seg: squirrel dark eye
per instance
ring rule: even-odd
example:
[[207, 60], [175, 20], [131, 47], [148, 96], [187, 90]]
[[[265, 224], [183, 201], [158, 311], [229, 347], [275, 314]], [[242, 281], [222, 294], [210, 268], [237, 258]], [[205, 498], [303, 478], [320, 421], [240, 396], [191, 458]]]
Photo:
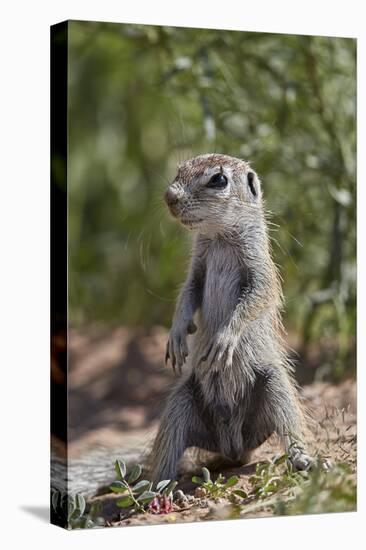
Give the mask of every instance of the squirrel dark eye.
[[214, 175], [213, 175], [207, 185], [208, 187], [217, 188], [223, 188], [227, 186], [228, 181], [227, 177], [223, 174], [222, 173], [218, 173]]
[[248, 180], [248, 185], [253, 196], [257, 196], [257, 191], [254, 182], [254, 174], [253, 172], [249, 172], [247, 176]]

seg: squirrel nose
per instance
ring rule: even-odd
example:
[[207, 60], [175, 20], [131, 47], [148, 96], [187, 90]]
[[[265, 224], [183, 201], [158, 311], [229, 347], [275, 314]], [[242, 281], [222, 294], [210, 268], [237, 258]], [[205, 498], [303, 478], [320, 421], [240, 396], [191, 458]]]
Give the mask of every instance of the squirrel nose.
[[179, 200], [178, 196], [176, 191], [170, 187], [166, 190], [165, 195], [165, 200], [168, 206], [171, 207], [177, 204]]

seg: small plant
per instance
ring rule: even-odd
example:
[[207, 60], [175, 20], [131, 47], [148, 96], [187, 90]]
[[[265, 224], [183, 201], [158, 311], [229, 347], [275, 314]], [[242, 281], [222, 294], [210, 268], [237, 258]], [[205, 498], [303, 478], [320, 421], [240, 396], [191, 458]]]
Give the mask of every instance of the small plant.
[[291, 466], [287, 463], [287, 455], [283, 454], [275, 459], [263, 462], [257, 464], [255, 474], [249, 478], [249, 480], [252, 486], [251, 495], [263, 498], [274, 495], [276, 493], [284, 489], [287, 489], [298, 486], [310, 477], [308, 471], [294, 471]]
[[309, 474], [309, 478], [301, 486], [301, 490], [295, 493], [294, 498], [285, 500], [279, 500], [276, 505], [274, 512], [278, 515], [291, 515], [311, 513], [327, 513], [336, 512], [355, 511], [357, 506], [357, 491], [355, 479], [350, 467], [345, 463], [337, 463], [330, 471], [326, 471], [320, 466], [316, 468]]
[[141, 479], [142, 469], [141, 465], [135, 465], [127, 475], [126, 464], [121, 460], [116, 460], [115, 465], [115, 469], [117, 476], [117, 480], [110, 485], [111, 490], [116, 493], [121, 494], [121, 498], [116, 503], [118, 507], [126, 509], [129, 508], [131, 513], [139, 512], [144, 514], [147, 510], [153, 513], [161, 514], [168, 513], [172, 510], [172, 492], [177, 485], [177, 481], [165, 480], [160, 481], [153, 491], [153, 484], [150, 480]]
[[86, 503], [84, 497], [80, 494], [69, 494], [56, 488], [51, 488], [51, 500], [52, 508], [59, 520], [60, 525], [68, 529], [89, 528], [101, 527], [105, 525], [105, 520], [99, 515], [100, 507], [99, 503], [94, 503], [92, 504], [88, 513], [86, 513]]
[[211, 478], [211, 474], [207, 468], [203, 467], [202, 470], [202, 477], [194, 476], [192, 478], [192, 482], [198, 485], [200, 490], [196, 490], [197, 497], [202, 497], [207, 496], [215, 500], [226, 497], [233, 494], [242, 498], [246, 498], [247, 496], [246, 492], [242, 489], [238, 489], [231, 491], [228, 490], [238, 484], [239, 479], [238, 476], [231, 476], [227, 481], [220, 473], [214, 482]]
[[350, 466], [344, 463], [338, 463], [330, 469], [324, 465], [324, 461], [320, 460], [310, 471], [294, 471], [287, 463], [287, 456], [283, 455], [273, 460], [257, 464], [255, 474], [249, 478], [252, 487], [247, 500], [240, 507], [240, 515], [252, 514], [263, 509], [269, 509], [276, 515], [315, 513], [352, 510], [356, 510], [356, 484]]

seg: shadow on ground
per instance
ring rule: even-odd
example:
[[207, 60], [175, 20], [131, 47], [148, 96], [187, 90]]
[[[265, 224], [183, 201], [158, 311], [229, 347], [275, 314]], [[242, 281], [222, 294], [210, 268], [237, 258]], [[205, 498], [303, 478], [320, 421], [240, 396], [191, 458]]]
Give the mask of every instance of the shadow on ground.
[[[117, 449], [123, 453], [131, 447], [149, 447], [148, 434], [153, 435], [167, 395], [175, 379], [170, 367], [166, 367], [163, 361], [167, 336], [167, 331], [161, 327], [153, 327], [148, 330], [133, 330], [121, 326], [111, 329], [100, 327], [89, 327], [85, 329], [71, 329], [69, 335], [68, 420], [69, 456], [79, 457], [94, 451], [100, 447]], [[351, 406], [355, 412], [355, 383], [350, 381], [340, 386], [321, 383], [315, 383], [305, 386], [303, 392], [310, 406], [315, 412], [315, 416], [319, 418], [327, 407], [345, 408]]]
[[25, 512], [35, 517], [43, 522], [48, 523], [50, 523], [50, 510], [48, 506], [21, 506], [20, 509]]

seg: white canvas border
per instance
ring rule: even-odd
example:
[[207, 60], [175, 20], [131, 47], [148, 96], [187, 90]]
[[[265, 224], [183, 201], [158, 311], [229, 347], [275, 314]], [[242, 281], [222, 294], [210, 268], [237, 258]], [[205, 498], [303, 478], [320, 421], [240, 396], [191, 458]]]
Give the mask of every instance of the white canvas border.
[[[347, 2], [310, 0], [301, 4], [285, 0], [247, 2], [234, 0], [170, 3], [162, 0], [126, 2], [106, 0], [80, 0], [46, 3], [36, 0], [32, 2], [9, 2], [2, 6], [1, 55], [1, 125], [2, 143], [0, 219], [1, 227], [1, 366], [3, 372], [1, 406], [2, 434], [1, 447], [2, 495], [0, 499], [3, 520], [0, 537], [8, 539], [5, 547], [21, 547], [31, 542], [42, 548], [86, 547], [91, 550], [107, 544], [135, 548], [213, 548], [232, 546], [281, 549], [294, 545], [298, 548], [358, 548], [362, 547], [365, 476], [361, 464], [366, 464], [364, 436], [365, 403], [365, 377], [364, 373], [365, 345], [362, 330], [366, 325], [364, 280], [365, 276], [365, 160], [361, 153], [365, 151], [366, 97], [366, 70], [365, 33], [362, 28], [362, 1], [351, 0]], [[358, 261], [359, 346], [358, 355], [359, 427], [359, 513], [249, 520], [186, 525], [101, 530], [67, 533], [39, 519], [48, 503], [49, 473], [49, 205], [49, 25], [65, 19], [77, 19], [235, 29], [259, 31], [358, 37], [358, 84]]]

